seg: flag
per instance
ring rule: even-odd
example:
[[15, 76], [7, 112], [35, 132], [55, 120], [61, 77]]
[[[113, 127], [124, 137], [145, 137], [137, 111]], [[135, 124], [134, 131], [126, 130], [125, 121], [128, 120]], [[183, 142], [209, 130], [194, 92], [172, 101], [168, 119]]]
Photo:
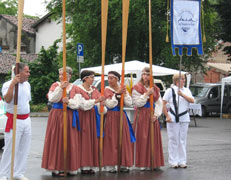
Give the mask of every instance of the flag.
[[130, 81], [129, 79], [127, 85], [126, 83], [126, 88], [130, 95], [132, 95], [133, 81], [133, 76], [131, 72], [130, 77]]
[[179, 49], [179, 55], [182, 56], [183, 54], [183, 49], [186, 48], [187, 50], [187, 55], [190, 56], [192, 55], [192, 48], [196, 48], [198, 53], [198, 55], [203, 55], [202, 37], [201, 32], [201, 0], [171, 0], [171, 40], [172, 52], [175, 57], [176, 53], [176, 49]]

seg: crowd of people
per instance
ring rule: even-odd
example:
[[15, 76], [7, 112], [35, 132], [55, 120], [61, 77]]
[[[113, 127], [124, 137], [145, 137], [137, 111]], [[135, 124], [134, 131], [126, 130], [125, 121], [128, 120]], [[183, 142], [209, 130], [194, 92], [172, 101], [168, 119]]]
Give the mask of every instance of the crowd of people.
[[[194, 99], [189, 89], [184, 87], [185, 81], [184, 75], [175, 74], [173, 77], [173, 86], [166, 91], [162, 99], [159, 88], [155, 85], [150, 89], [150, 69], [145, 67], [142, 71], [142, 76], [139, 82], [134, 86], [131, 94], [126, 90], [125, 86], [120, 86], [120, 73], [111, 70], [108, 74], [108, 80], [109, 86], [105, 87], [104, 95], [101, 95], [98, 89], [92, 86], [94, 80], [95, 72], [86, 70], [81, 72], [81, 76], [82, 84], [77, 86], [70, 82], [72, 71], [71, 67], [66, 67], [67, 78], [64, 81], [63, 68], [59, 69], [59, 81], [53, 83], [50, 88], [48, 94], [48, 99], [52, 104], [52, 108], [49, 114], [45, 138], [41, 167], [51, 172], [51, 176], [61, 177], [65, 176], [64, 169], [70, 177], [80, 172], [82, 174], [93, 174], [99, 170], [99, 163], [100, 159], [99, 154], [100, 118], [100, 106], [104, 104], [103, 149], [102, 164], [103, 170], [110, 173], [121, 172], [128, 173], [133, 166], [140, 170], [145, 170], [158, 169], [164, 165], [164, 159], [161, 136], [160, 125], [158, 120], [163, 111], [166, 118], [168, 137], [168, 150], [169, 154], [168, 161], [172, 168], [187, 168], [186, 146], [187, 134], [190, 119], [188, 111], [189, 107], [189, 103], [193, 103]], [[19, 72], [13, 79], [3, 84], [2, 93], [5, 101], [7, 116], [8, 118], [5, 133], [5, 145], [0, 164], [0, 180], [6, 180], [10, 178], [13, 118], [14, 108], [14, 88], [17, 83], [19, 86], [16, 136], [16, 148], [14, 172], [14, 178], [21, 180], [28, 180], [24, 175], [30, 146], [31, 134], [30, 110], [29, 103], [31, 99], [31, 89], [28, 79], [30, 74], [28, 65], [20, 63]], [[125, 111], [123, 111], [123, 123], [122, 130], [120, 128], [120, 107], [121, 99], [124, 106], [135, 108], [135, 117], [132, 125]], [[64, 105], [67, 105], [67, 151], [66, 163], [64, 163], [64, 132], [63, 111]], [[154, 111], [151, 116], [150, 102], [153, 102]], [[121, 150], [119, 145], [120, 135], [120, 131], [122, 131]], [[63, 92], [65, 88], [67, 96], [63, 98]], [[153, 137], [150, 129], [153, 128]], [[150, 101], [150, 97], [153, 97], [153, 101]], [[121, 167], [118, 167], [119, 160]]]

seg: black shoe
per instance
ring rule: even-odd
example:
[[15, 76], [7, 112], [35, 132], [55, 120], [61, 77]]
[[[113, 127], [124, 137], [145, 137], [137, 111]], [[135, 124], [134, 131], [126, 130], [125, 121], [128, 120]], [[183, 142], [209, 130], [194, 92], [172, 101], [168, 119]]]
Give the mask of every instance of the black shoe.
[[118, 171], [114, 168], [110, 170], [109, 169], [109, 173], [116, 173]]
[[89, 170], [81, 170], [81, 174], [89, 174]]
[[60, 173], [52, 172], [52, 176], [55, 177], [64, 177], [64, 175], [65, 177], [64, 172], [58, 172]]
[[119, 171], [121, 172], [124, 173], [129, 173], [129, 169], [125, 168], [123, 168]]
[[87, 172], [89, 172], [89, 174], [95, 174], [95, 171], [91, 169]]
[[69, 172], [67, 172], [67, 176], [75, 176], [77, 174], [73, 174]]

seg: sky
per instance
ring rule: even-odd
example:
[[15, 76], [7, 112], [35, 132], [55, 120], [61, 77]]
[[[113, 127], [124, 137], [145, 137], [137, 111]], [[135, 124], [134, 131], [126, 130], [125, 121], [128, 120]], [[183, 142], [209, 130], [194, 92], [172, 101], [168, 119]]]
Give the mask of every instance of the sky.
[[45, 7], [46, 7], [45, 3], [43, 2], [45, 1], [49, 2], [51, 0], [24, 0], [24, 14], [35, 16], [39, 16], [40, 17], [44, 16], [47, 12]]

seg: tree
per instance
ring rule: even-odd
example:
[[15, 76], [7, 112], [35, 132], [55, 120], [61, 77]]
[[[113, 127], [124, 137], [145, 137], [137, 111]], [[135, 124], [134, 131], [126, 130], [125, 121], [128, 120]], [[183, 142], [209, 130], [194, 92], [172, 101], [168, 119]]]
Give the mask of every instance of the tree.
[[0, 14], [15, 15], [17, 14], [17, 9], [18, 11], [17, 5], [18, 7], [17, 0], [2, 0], [0, 3]]
[[[70, 51], [72, 56], [69, 56], [69, 61], [75, 61], [76, 43], [80, 42], [84, 43], [85, 53], [85, 61], [84, 66], [100, 65], [101, 61], [101, 5], [99, 0], [67, 0], [66, 8], [67, 18], [70, 22], [67, 26], [67, 34], [72, 40], [69, 46], [73, 48]], [[130, 1], [130, 6], [128, 32], [127, 42], [126, 61], [137, 59], [142, 60], [147, 62], [149, 58], [148, 31], [148, 1], [140, 0]], [[153, 45], [153, 64], [162, 64], [167, 67], [172, 68], [179, 68], [179, 58], [171, 56], [171, 51], [170, 44], [165, 43], [166, 27], [166, 1], [160, 0], [152, 1], [152, 23]], [[110, 0], [109, 3], [108, 26], [107, 35], [106, 60], [106, 64], [112, 63], [114, 58], [117, 58], [121, 62], [122, 47], [122, 0]], [[205, 19], [205, 26], [207, 38], [207, 43], [204, 44], [204, 50], [205, 54], [209, 55], [213, 49], [218, 32], [217, 23], [217, 14], [214, 7], [211, 6], [210, 1], [204, 1]], [[206, 61], [206, 57], [198, 57], [195, 50], [192, 57], [184, 57], [183, 65], [185, 71], [194, 71], [199, 68], [204, 69], [204, 64]], [[52, 0], [48, 5], [48, 9], [53, 12], [56, 19], [60, 18], [62, 13], [61, 2], [60, 0]]]
[[[219, 37], [226, 42], [231, 42], [231, 35], [230, 31], [231, 27], [231, 20], [230, 16], [231, 10], [230, 11], [231, 5], [231, 1], [229, 0], [218, 0], [219, 2], [220, 3], [216, 6], [220, 16], [221, 24], [222, 28], [222, 31], [220, 31]], [[231, 46], [227, 46], [229, 47], [225, 47], [224, 50], [229, 56], [230, 57], [231, 55]]]
[[46, 96], [52, 83], [58, 80], [58, 71], [59, 65], [57, 49], [58, 49], [57, 42], [58, 41], [56, 41], [53, 46], [49, 47], [47, 51], [42, 47], [37, 60], [31, 63], [29, 63], [30, 71], [30, 80], [32, 96], [32, 103], [35, 104], [43, 103], [47, 102], [47, 100]]

